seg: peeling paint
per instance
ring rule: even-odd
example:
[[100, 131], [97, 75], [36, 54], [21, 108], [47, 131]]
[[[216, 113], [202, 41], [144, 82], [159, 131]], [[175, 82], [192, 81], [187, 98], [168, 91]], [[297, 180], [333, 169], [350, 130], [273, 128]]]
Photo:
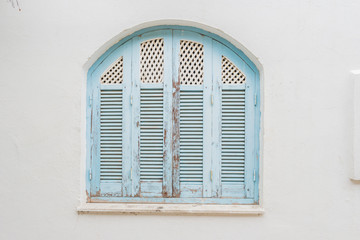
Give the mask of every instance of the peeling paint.
[[179, 111], [180, 97], [180, 74], [178, 74], [178, 78], [176, 80], [173, 76], [173, 92], [172, 125], [173, 123], [172, 130], [172, 141], [173, 139], [172, 150], [173, 155], [172, 162], [172, 196], [175, 197], [180, 197], [180, 179], [179, 181], [180, 175], [180, 132]]

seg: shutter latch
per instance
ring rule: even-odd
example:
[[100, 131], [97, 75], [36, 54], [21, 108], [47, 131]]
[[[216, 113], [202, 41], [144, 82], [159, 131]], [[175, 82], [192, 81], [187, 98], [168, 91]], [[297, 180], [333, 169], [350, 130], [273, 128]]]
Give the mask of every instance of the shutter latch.
[[213, 171], [211, 169], [210, 174], [210, 179], [212, 183], [213, 177]]
[[132, 106], [133, 102], [133, 95], [131, 95], [130, 99], [130, 103]]
[[254, 99], [254, 106], [258, 105], [257, 104], [257, 94], [255, 94]]
[[253, 182], [257, 181], [256, 180], [256, 170], [254, 168], [253, 175]]
[[89, 172], [89, 180], [92, 180], [92, 169], [90, 167]]
[[213, 105], [214, 99], [213, 94], [211, 94], [211, 105]]

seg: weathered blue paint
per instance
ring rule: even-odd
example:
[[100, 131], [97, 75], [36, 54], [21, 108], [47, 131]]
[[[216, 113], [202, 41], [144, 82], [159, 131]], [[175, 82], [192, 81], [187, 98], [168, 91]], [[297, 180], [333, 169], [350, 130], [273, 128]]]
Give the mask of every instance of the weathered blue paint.
[[212, 52], [213, 50], [212, 57], [212, 96], [213, 100], [212, 109], [212, 117], [211, 115], [212, 123], [212, 147], [211, 151], [212, 177], [212, 192], [211, 197], [217, 198], [221, 196], [221, 133], [221, 108], [222, 104], [221, 100], [222, 72], [221, 51], [218, 51], [218, 42], [212, 39]]
[[213, 50], [212, 39], [204, 36], [203, 38], [204, 52], [204, 72], [203, 95], [203, 197], [207, 198], [212, 196], [212, 181], [214, 169], [212, 169], [211, 142], [212, 144], [212, 125], [211, 114], [213, 110], [212, 101], [213, 103], [212, 88], [212, 67], [205, 67], [208, 66], [212, 66], [212, 56]]
[[131, 125], [132, 127], [132, 116], [131, 112], [132, 112], [131, 98], [132, 88], [131, 84], [132, 74], [131, 68], [132, 62], [132, 51], [131, 53], [132, 45], [132, 40], [125, 43], [123, 47], [124, 49], [124, 64], [123, 75], [124, 73], [123, 86], [123, 135], [122, 133], [123, 139], [122, 143], [123, 149], [123, 158], [122, 168], [123, 172], [122, 185], [122, 192], [123, 196], [131, 196], [131, 183], [132, 185], [131, 178], [131, 156], [132, 146], [131, 142], [132, 130]]
[[167, 31], [164, 37], [164, 74], [163, 91], [164, 97], [163, 112], [168, 114], [163, 115], [163, 125], [164, 130], [163, 134], [164, 138], [163, 145], [164, 172], [163, 179], [162, 188], [163, 197], [172, 197], [172, 134], [172, 114], [170, 114], [172, 111], [172, 84], [173, 68], [172, 64], [173, 58], [173, 40], [172, 31]]
[[112, 202], [135, 203], [183, 203], [190, 204], [194, 203], [203, 204], [255, 204], [254, 199], [238, 198], [203, 198], [195, 197], [173, 198], [157, 198], [153, 197], [153, 198], [127, 197], [121, 197], [106, 196], [102, 197], [93, 197], [90, 202]]
[[[244, 53], [225, 40], [216, 35], [197, 28], [178, 26], [158, 26], [138, 31], [123, 39], [108, 50], [96, 61], [88, 71], [87, 94], [87, 181], [86, 189], [91, 202], [143, 202], [190, 203], [245, 204], [253, 204], [259, 202], [259, 147], [260, 117], [260, 91], [259, 72], [254, 64], [248, 59]], [[173, 131], [172, 118], [170, 113], [173, 108], [173, 80], [178, 77], [178, 72], [179, 52], [179, 39], [195, 41], [204, 44], [204, 84], [200, 86], [203, 96], [203, 160], [203, 178], [202, 185], [190, 184], [180, 186], [181, 198], [171, 198], [174, 184], [172, 158], [173, 152], [171, 135]], [[140, 83], [139, 57], [140, 43], [147, 40], [161, 37], [165, 39], [165, 49], [164, 82], [161, 86], [164, 92], [163, 111], [164, 140], [163, 145], [164, 163], [164, 181], [141, 183], [140, 178], [140, 94], [140, 89], [149, 87]], [[221, 185], [221, 93], [223, 88], [233, 88], [233, 86], [221, 86], [221, 58], [222, 54], [230, 60], [246, 75], [246, 83], [236, 88], [245, 89], [246, 97], [246, 109], [245, 170], [245, 179], [243, 184]], [[114, 184], [104, 181], [100, 181], [100, 155], [99, 151], [100, 131], [100, 90], [105, 88], [123, 89], [123, 149], [122, 182]], [[124, 83], [120, 86], [112, 86], [100, 85], [99, 79], [101, 75], [119, 56], [124, 56]], [[257, 95], [257, 104], [253, 101]]]

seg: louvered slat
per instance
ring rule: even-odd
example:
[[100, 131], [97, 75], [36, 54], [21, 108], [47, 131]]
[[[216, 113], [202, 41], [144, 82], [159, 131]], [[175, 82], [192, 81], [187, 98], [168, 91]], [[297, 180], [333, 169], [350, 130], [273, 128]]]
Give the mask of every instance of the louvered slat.
[[101, 90], [100, 115], [100, 181], [118, 181], [122, 179], [122, 105], [122, 90], [107, 89], [105, 90]]
[[222, 92], [222, 121], [221, 125], [222, 131], [221, 176], [222, 183], [244, 183], [245, 159], [245, 90], [223, 89]]
[[203, 90], [180, 90], [180, 182], [201, 183], [203, 175]]
[[140, 92], [140, 181], [154, 181], [163, 179], [163, 108], [163, 88], [142, 88]]

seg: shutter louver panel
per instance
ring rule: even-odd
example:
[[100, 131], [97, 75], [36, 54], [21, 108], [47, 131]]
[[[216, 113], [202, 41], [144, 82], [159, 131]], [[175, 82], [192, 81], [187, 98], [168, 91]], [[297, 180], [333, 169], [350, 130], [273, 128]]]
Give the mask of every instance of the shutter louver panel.
[[229, 183], [244, 183], [245, 159], [245, 89], [222, 89], [222, 122], [221, 126], [222, 136], [221, 171], [221, 182], [226, 184]]
[[100, 111], [100, 180], [103, 181], [105, 180], [110, 181], [118, 181], [122, 180], [122, 89], [111, 89], [105, 90], [101, 90]]
[[203, 176], [203, 90], [180, 90], [180, 182], [201, 183]]
[[140, 181], [146, 181], [163, 180], [163, 107], [163, 88], [142, 88], [140, 95]]

